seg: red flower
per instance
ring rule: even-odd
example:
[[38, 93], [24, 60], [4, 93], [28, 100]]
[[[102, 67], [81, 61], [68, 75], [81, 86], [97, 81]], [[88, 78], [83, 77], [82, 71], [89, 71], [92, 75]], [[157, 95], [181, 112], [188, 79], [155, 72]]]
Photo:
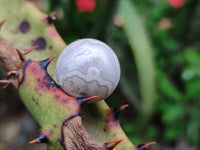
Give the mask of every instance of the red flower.
[[96, 5], [96, 1], [94, 0], [77, 0], [75, 1], [76, 5], [76, 6], [79, 12], [89, 12], [90, 13], [94, 11]]
[[183, 6], [185, 1], [186, 0], [168, 0], [168, 2], [171, 6], [175, 8], [179, 8]]

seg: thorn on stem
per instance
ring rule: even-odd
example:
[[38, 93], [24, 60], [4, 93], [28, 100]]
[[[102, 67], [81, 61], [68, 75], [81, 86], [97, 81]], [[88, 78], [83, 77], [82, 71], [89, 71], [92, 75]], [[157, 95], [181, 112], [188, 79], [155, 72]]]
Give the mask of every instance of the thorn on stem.
[[130, 105], [126, 104], [121, 106], [120, 106], [119, 110], [120, 108], [120, 111], [122, 111]]
[[99, 96], [91, 96], [89, 97], [77, 98], [77, 102], [80, 103], [78, 104], [82, 106], [83, 104], [89, 101], [98, 97]]
[[128, 107], [128, 104], [124, 104], [126, 105], [123, 105], [117, 108], [114, 108], [113, 111], [115, 119], [116, 121], [118, 119], [120, 114], [124, 109]]
[[17, 79], [19, 76], [19, 72], [15, 70], [13, 71], [9, 71], [7, 74], [7, 79], [9, 79], [12, 75], [16, 77]]
[[10, 83], [11, 85], [12, 81], [10, 80], [0, 80], [0, 83], [5, 84], [3, 87], [3, 89], [7, 88]]
[[51, 57], [40, 62], [40, 64], [41, 68], [45, 69], [45, 71], [48, 65], [55, 57], [56, 56], [51, 56]]
[[4, 21], [0, 21], [0, 30], [3, 25], [7, 20], [2, 20]]
[[30, 53], [30, 52], [38, 47], [38, 45], [35, 46], [30, 48], [23, 51], [21, 51], [17, 49], [16, 49], [21, 60], [24, 61], [26, 60], [25, 57], [26, 54]]
[[47, 143], [48, 141], [48, 139], [46, 135], [45, 134], [41, 134], [39, 137], [29, 142], [29, 144], [43, 143]]
[[56, 18], [55, 14], [57, 13], [53, 12], [49, 14], [47, 18], [48, 23], [50, 24], [54, 23], [53, 22]]
[[107, 149], [108, 150], [113, 150], [114, 147], [118, 144], [124, 140], [122, 138], [121, 140], [117, 140], [112, 142], [106, 143], [105, 144], [105, 145]]
[[6, 89], [9, 85], [10, 84], [5, 84], [3, 87], [3, 89]]
[[29, 53], [33, 50], [39, 47], [38, 45], [35, 46], [28, 49], [24, 50], [23, 54], [25, 55]]
[[55, 57], [56, 56], [52, 56], [48, 59], [48, 63], [50, 63]]
[[136, 149], [139, 150], [146, 150], [152, 145], [157, 143], [155, 142], [149, 142], [147, 143], [141, 144], [136, 146]]
[[21, 61], [25, 61], [25, 59], [24, 55], [20, 50], [16, 49], [16, 51], [17, 51], [19, 56], [21, 60]]

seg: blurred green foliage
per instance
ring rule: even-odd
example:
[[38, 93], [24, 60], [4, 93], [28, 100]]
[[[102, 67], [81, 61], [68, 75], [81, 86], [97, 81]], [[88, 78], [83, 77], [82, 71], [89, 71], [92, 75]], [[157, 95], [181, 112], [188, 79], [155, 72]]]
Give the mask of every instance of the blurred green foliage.
[[[142, 23], [142, 26], [133, 25], [129, 25], [129, 29], [122, 30], [128, 23], [120, 19], [118, 9], [122, 7], [119, 0], [97, 0], [95, 11], [91, 13], [81, 13], [76, 9], [75, 1], [67, 0], [46, 0], [48, 8], [45, 12], [57, 11], [57, 19], [55, 22], [56, 28], [66, 42], [69, 43], [80, 38], [96, 38], [109, 44], [115, 50], [120, 60], [122, 73], [119, 86], [115, 93], [107, 100], [110, 106], [115, 107], [121, 104], [129, 103], [130, 107], [121, 118], [121, 124], [132, 141], [137, 144], [142, 140], [147, 141], [151, 140], [171, 144], [178, 142], [182, 138], [187, 140], [192, 145], [198, 145], [200, 130], [200, 78], [198, 74], [200, 67], [200, 0], [186, 0], [183, 7], [176, 9], [169, 5], [166, 0], [129, 0], [134, 13], [138, 17], [134, 18], [128, 11], [123, 14], [130, 19], [133, 23], [138, 22]], [[146, 85], [154, 88], [155, 84], [157, 89], [153, 95], [149, 94], [148, 100], [155, 101], [155, 96], [158, 102], [150, 104], [148, 109], [153, 109], [152, 115], [150, 115], [148, 121], [144, 121], [144, 117], [140, 114], [144, 110], [143, 103], [146, 103], [142, 99], [140, 84], [142, 78], [147, 82], [154, 79], [148, 77], [148, 72], [143, 78], [138, 70], [146, 70], [146, 65], [135, 65], [139, 62], [144, 62], [149, 59], [153, 59], [153, 68], [150, 73], [155, 74], [155, 83], [147, 83], [143, 83], [143, 87]], [[140, 46], [146, 43], [151, 43], [151, 47], [147, 46], [150, 52], [143, 57], [138, 57], [136, 51], [140, 52]], [[134, 30], [139, 32], [133, 35], [129, 35], [129, 30]], [[138, 40], [140, 36], [140, 29], [144, 33], [143, 37]], [[147, 92], [152, 92], [148, 87]], [[136, 38], [131, 41], [130, 38]]]

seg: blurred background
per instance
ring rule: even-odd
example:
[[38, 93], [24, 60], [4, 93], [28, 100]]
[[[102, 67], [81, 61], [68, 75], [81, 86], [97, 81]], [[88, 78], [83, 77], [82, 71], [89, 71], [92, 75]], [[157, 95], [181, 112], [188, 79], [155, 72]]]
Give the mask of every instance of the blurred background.
[[[200, 0], [32, 0], [38, 7], [42, 11], [48, 14], [52, 12], [56, 12], [56, 19], [54, 23], [57, 30], [66, 43], [82, 38], [95, 38], [103, 41], [110, 45], [116, 53], [119, 59], [121, 67], [121, 77], [119, 85], [115, 91], [106, 101], [110, 107], [117, 107], [123, 104], [129, 104], [129, 107], [121, 114], [120, 121], [122, 127], [130, 139], [135, 144], [139, 144], [144, 142], [155, 141], [158, 143], [150, 149], [159, 150], [200, 150], [200, 78], [199, 74], [200, 66]], [[35, 120], [31, 116], [22, 103], [16, 91], [13, 87], [9, 86], [6, 90], [0, 90], [0, 150], [44, 150], [46, 145], [27, 145], [28, 141], [32, 140], [39, 132], [39, 127]], [[4, 78], [5, 73], [1, 68], [0, 78]]]

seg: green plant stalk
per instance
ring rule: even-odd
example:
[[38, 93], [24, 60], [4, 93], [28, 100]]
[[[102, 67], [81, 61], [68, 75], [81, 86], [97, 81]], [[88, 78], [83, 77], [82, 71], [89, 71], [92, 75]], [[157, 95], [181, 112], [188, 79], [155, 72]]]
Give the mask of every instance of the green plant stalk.
[[155, 68], [152, 54], [152, 50], [150, 45], [149, 40], [145, 31], [145, 29], [136, 11], [136, 10], [132, 4], [129, 0], [122, 0], [120, 1], [119, 10], [119, 14], [123, 21], [123, 25], [122, 27], [124, 30], [128, 38], [133, 54], [135, 58], [139, 76], [140, 84], [140, 88], [142, 99], [142, 112], [145, 116], [149, 116], [153, 113], [156, 100], [155, 95]]

